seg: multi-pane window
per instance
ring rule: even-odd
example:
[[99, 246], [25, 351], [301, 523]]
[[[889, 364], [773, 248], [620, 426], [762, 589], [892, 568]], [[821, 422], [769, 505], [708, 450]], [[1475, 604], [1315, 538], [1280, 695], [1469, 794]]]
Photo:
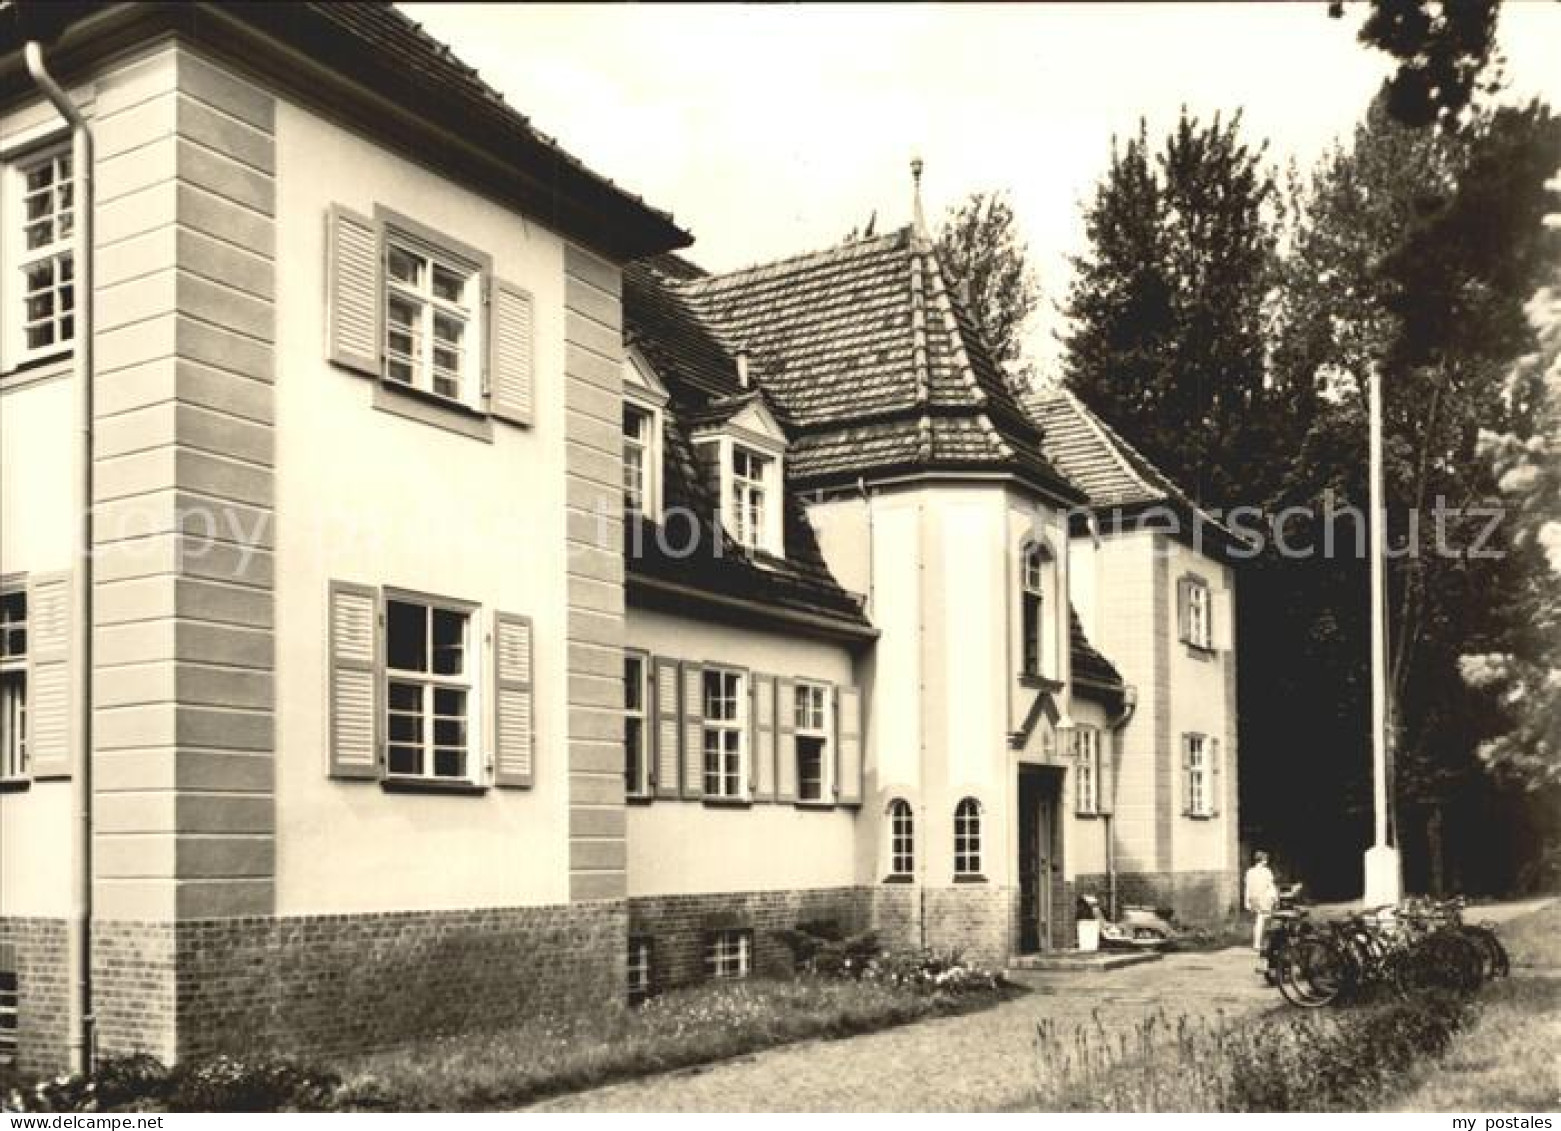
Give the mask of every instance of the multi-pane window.
[[722, 798], [742, 798], [744, 791], [743, 756], [745, 721], [745, 683], [742, 673], [708, 668], [703, 674], [703, 723], [704, 791], [706, 796]]
[[732, 485], [732, 533], [738, 542], [751, 549], [765, 546], [769, 504], [767, 478], [770, 460], [745, 448], [735, 446], [732, 451], [733, 480]]
[[1094, 727], [1080, 726], [1074, 733], [1076, 788], [1076, 811], [1081, 814], [1095, 814], [1100, 812], [1100, 730]]
[[650, 491], [652, 479], [652, 413], [626, 403], [623, 407], [623, 481], [625, 512], [646, 515], [651, 509]]
[[1047, 558], [1045, 549], [1037, 544], [1024, 547], [1021, 558], [1022, 652], [1023, 673], [1029, 675], [1041, 675], [1043, 671], [1044, 649], [1045, 574]]
[[901, 797], [891, 802], [889, 809], [890, 857], [890, 874], [897, 876], [910, 876], [914, 871], [914, 817], [910, 804]]
[[630, 936], [628, 944], [627, 973], [627, 991], [629, 1004], [636, 1005], [646, 1000], [653, 992], [653, 945], [651, 939], [641, 936]]
[[471, 764], [474, 674], [470, 636], [470, 617], [467, 611], [401, 598], [386, 600], [386, 682], [388, 774], [395, 777], [466, 780], [471, 777]]
[[70, 342], [74, 335], [74, 274], [73, 241], [75, 205], [71, 155], [68, 150], [56, 150], [17, 165], [21, 206], [19, 252], [14, 264], [20, 276], [20, 292], [22, 300], [23, 355], [41, 352]]
[[628, 654], [624, 661], [625, 713], [624, 722], [625, 766], [625, 789], [628, 796], [646, 796], [649, 792], [649, 769], [647, 751], [647, 668], [643, 655]]
[[1212, 649], [1212, 616], [1211, 593], [1208, 585], [1199, 580], [1189, 579], [1185, 585], [1185, 640], [1195, 648]]
[[1210, 741], [1205, 735], [1189, 734], [1185, 736], [1186, 784], [1188, 792], [1187, 809], [1193, 816], [1210, 816], [1213, 810], [1211, 782]]
[[0, 591], [0, 779], [25, 777], [28, 767], [26, 737], [27, 685], [26, 681], [27, 629], [26, 590]]
[[742, 929], [718, 930], [708, 937], [706, 949], [706, 974], [713, 979], [733, 979], [747, 977], [751, 970], [752, 956], [752, 936], [750, 931]]
[[799, 683], [795, 688], [794, 734], [797, 767], [798, 799], [805, 801], [821, 801], [826, 798], [830, 728], [829, 688], [823, 685]]
[[975, 876], [981, 874], [981, 811], [979, 803], [973, 798], [968, 797], [961, 800], [956, 807], [954, 818], [954, 870], [956, 875]]
[[473, 400], [479, 336], [474, 325], [478, 297], [478, 271], [391, 236], [385, 246], [385, 378], [452, 400], [466, 402]]
[[9, 1065], [15, 1062], [18, 1052], [18, 1023], [19, 985], [17, 971], [9, 969], [0, 969], [0, 1065]]

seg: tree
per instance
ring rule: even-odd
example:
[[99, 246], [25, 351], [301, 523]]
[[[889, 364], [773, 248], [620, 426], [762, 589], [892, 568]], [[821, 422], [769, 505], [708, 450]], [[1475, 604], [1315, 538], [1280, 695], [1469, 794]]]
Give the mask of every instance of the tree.
[[[1386, 52], [1399, 61], [1399, 67], [1386, 86], [1384, 106], [1398, 121], [1415, 128], [1438, 122], [1445, 126], [1455, 125], [1472, 100], [1494, 49], [1500, 0], [1373, 0], [1371, 12], [1358, 34], [1361, 42]], [[1343, 4], [1336, 0], [1329, 12], [1336, 18], [1343, 15]]]
[[1028, 260], [1028, 247], [1019, 233], [1015, 216], [1005, 192], [976, 192], [949, 210], [937, 235], [937, 250], [955, 285], [965, 292], [967, 308], [981, 332], [986, 347], [1017, 394], [1030, 384], [1033, 368], [1024, 356], [1024, 332], [1040, 301], [1040, 287]]
[[1152, 154], [1145, 127], [1122, 147], [1114, 143], [1110, 166], [1084, 216], [1090, 251], [1074, 261], [1077, 273], [1064, 309], [1071, 325], [1064, 339], [1063, 379], [1093, 411], [1133, 440], [1149, 458], [1202, 501], [1224, 507], [1261, 498], [1250, 461], [1251, 451], [1268, 445], [1276, 419], [1269, 410], [1275, 398], [1265, 379], [1265, 303], [1276, 278], [1275, 184], [1260, 147], [1249, 147], [1240, 137], [1240, 116], [1203, 125], [1183, 111], [1175, 128]]

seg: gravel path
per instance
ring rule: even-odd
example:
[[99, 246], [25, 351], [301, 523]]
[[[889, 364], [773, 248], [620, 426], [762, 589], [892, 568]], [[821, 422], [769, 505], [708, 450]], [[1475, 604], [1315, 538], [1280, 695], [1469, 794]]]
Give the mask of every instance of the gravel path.
[[1159, 961], [1102, 973], [1016, 973], [1034, 992], [989, 1010], [958, 1017], [937, 1019], [840, 1041], [814, 1041], [778, 1048], [719, 1064], [665, 1074], [552, 1099], [530, 1110], [555, 1111], [872, 1111], [1005, 1110], [1024, 1103], [1035, 1081], [1035, 1023], [1049, 1017], [1064, 1027], [1098, 1009], [1106, 1025], [1130, 1027], [1158, 1008], [1170, 1014], [1242, 1013], [1277, 1005], [1277, 994], [1263, 986], [1250, 950], [1234, 949], [1211, 953], [1170, 955]]

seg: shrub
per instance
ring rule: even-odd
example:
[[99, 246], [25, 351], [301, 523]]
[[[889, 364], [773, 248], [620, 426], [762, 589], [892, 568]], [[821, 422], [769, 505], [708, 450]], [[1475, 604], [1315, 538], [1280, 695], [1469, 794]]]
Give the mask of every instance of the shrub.
[[281, 1058], [240, 1059], [223, 1055], [191, 1061], [169, 1070], [154, 1056], [137, 1054], [103, 1059], [92, 1076], [66, 1075], [8, 1088], [5, 1101], [9, 1110], [52, 1113], [130, 1111], [213, 1112], [325, 1112], [389, 1110], [394, 1104], [383, 1086], [373, 1079], [361, 1077], [345, 1083], [335, 1074]]
[[775, 935], [790, 951], [795, 972], [830, 977], [860, 977], [869, 962], [882, 951], [877, 932], [870, 930], [847, 935], [832, 921], [799, 923], [796, 928], [778, 930]]

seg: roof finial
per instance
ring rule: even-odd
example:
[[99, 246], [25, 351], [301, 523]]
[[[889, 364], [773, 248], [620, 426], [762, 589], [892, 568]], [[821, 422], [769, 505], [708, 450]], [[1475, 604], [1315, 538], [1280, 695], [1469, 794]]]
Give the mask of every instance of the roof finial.
[[925, 240], [928, 236], [923, 207], [921, 191], [921, 180], [923, 168], [923, 162], [920, 156], [913, 156], [910, 165], [913, 178], [913, 232], [917, 237]]

